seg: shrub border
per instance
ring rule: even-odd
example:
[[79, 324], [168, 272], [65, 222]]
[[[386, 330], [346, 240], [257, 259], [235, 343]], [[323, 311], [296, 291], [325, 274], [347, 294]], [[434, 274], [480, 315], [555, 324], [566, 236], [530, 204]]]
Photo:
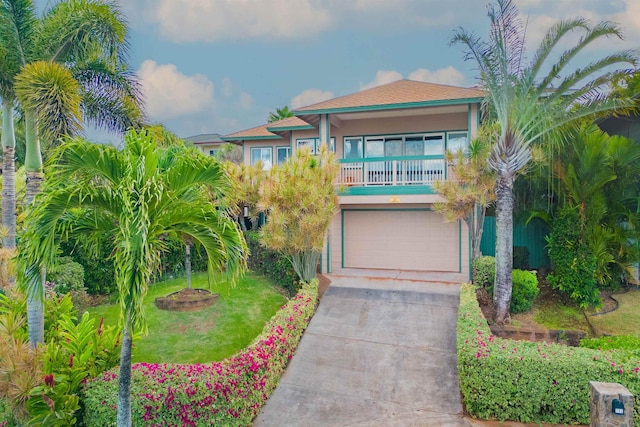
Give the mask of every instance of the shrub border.
[[[252, 344], [234, 356], [219, 362], [192, 365], [139, 363], [132, 366], [132, 420], [134, 425], [161, 426], [171, 425], [200, 426], [220, 425], [231, 426], [250, 425], [278, 383], [289, 361], [295, 352], [300, 339], [315, 311], [318, 294], [318, 281], [315, 279], [303, 286], [297, 295], [283, 306], [264, 327], [263, 331]], [[86, 427], [115, 425], [118, 381], [118, 372], [116, 368], [89, 382], [84, 392], [85, 420]]]
[[561, 424], [589, 424], [590, 414], [589, 381], [596, 381], [620, 383], [629, 389], [635, 397], [634, 406], [635, 425], [640, 427], [640, 360], [631, 353], [623, 350], [604, 351], [558, 345], [496, 338], [492, 335], [476, 299], [474, 287], [468, 283], [461, 286], [457, 331], [457, 349], [460, 386], [466, 410], [473, 418]]

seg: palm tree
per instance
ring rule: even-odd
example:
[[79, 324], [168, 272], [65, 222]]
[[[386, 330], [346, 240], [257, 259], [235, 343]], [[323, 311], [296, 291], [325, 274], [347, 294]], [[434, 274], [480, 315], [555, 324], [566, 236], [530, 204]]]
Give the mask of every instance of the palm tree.
[[221, 166], [216, 160], [186, 148], [174, 147], [161, 150], [146, 132], [131, 131], [125, 135], [124, 149], [120, 151], [111, 146], [95, 145], [80, 139], [71, 140], [58, 148], [52, 159], [52, 168], [40, 200], [28, 220], [19, 261], [25, 272], [18, 276], [20, 282], [33, 292], [40, 292], [42, 287], [40, 269], [52, 264], [59, 240], [72, 236], [96, 248], [106, 239], [111, 247], [121, 310], [121, 320], [124, 325], [120, 369], [117, 426], [131, 426], [130, 394], [132, 333], [137, 330], [145, 331], [145, 320], [142, 304], [151, 275], [158, 267], [160, 253], [167, 249], [164, 235], [186, 236], [201, 245], [207, 256], [209, 273], [224, 269], [232, 283], [245, 271], [247, 250], [242, 234], [237, 225], [219, 204], [211, 202], [211, 191], [221, 195], [228, 191], [230, 184]]
[[[47, 147], [55, 146], [65, 136], [79, 134], [85, 119], [105, 129], [122, 132], [131, 127], [137, 126], [142, 119], [138, 86], [134, 75], [127, 70], [127, 27], [124, 19], [116, 5], [106, 0], [68, 0], [57, 3], [38, 18], [32, 0], [1, 0], [0, 5], [0, 51], [8, 55], [8, 63], [0, 67], [0, 94], [3, 100], [3, 124], [9, 131], [3, 134], [3, 162], [9, 173], [13, 170], [9, 162], [13, 162], [12, 147], [16, 145], [10, 137], [13, 133], [8, 122], [12, 115], [10, 108], [17, 101], [24, 115], [26, 135], [27, 203], [31, 204], [42, 183], [42, 166], [41, 139]], [[29, 339], [32, 345], [43, 341], [42, 295], [28, 295]], [[11, 175], [3, 189], [3, 218], [8, 221], [15, 215], [15, 192], [11, 190]], [[15, 221], [9, 226], [15, 236]]]
[[276, 112], [270, 112], [269, 114], [268, 121], [269, 123], [278, 121], [289, 117], [293, 117], [293, 112], [291, 111], [290, 110], [288, 106], [284, 106], [283, 108], [276, 108]]
[[[549, 29], [528, 65], [525, 61], [525, 30], [518, 16], [518, 9], [512, 0], [496, 0], [496, 4], [489, 7], [490, 28], [488, 40], [484, 40], [461, 28], [456, 31], [450, 43], [462, 43], [468, 49], [467, 58], [475, 60], [480, 74], [479, 78], [486, 92], [484, 109], [494, 115], [500, 127], [500, 131], [489, 158], [489, 165], [497, 172], [496, 189], [496, 278], [494, 290], [495, 321], [501, 323], [508, 322], [512, 285], [511, 275], [513, 246], [512, 242], [514, 197], [513, 188], [515, 179], [531, 159], [531, 145], [541, 141], [576, 119], [630, 105], [626, 100], [618, 101], [606, 96], [606, 86], [614, 79], [628, 72], [617, 67], [623, 64], [635, 64], [638, 56], [632, 51], [617, 52], [594, 61], [582, 68], [569, 68], [577, 54], [595, 42], [610, 36], [621, 38], [621, 29], [609, 22], [602, 22], [592, 27], [582, 18], [560, 21]], [[578, 41], [559, 56], [555, 63], [549, 64], [555, 49], [576, 32], [582, 34]]]

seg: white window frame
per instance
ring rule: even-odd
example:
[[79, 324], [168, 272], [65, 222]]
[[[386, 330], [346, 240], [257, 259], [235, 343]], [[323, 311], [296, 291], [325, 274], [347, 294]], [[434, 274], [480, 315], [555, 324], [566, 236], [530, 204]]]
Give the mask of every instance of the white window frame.
[[[277, 146], [276, 149], [276, 165], [280, 165], [289, 158], [291, 157], [291, 147], [289, 146]], [[280, 158], [279, 153], [280, 150], [286, 150], [286, 156], [283, 162], [280, 162]]]
[[[320, 144], [320, 139], [316, 137], [312, 138], [296, 138], [296, 151], [303, 146], [307, 146], [311, 147], [311, 154], [317, 154], [319, 150]], [[331, 137], [329, 141], [329, 147], [330, 151], [335, 153], [336, 140], [335, 137]], [[301, 145], [302, 142], [306, 144]]]
[[[251, 159], [251, 165], [256, 165], [257, 161], [261, 161], [263, 166], [263, 170], [269, 170], [273, 165], [273, 147], [269, 146], [265, 146], [261, 147], [251, 147], [250, 155]], [[260, 151], [260, 156], [259, 154], [258, 160], [254, 160], [254, 152], [258, 152], [256, 151]], [[269, 155], [269, 159], [264, 158], [262, 152], [266, 152], [268, 150]]]

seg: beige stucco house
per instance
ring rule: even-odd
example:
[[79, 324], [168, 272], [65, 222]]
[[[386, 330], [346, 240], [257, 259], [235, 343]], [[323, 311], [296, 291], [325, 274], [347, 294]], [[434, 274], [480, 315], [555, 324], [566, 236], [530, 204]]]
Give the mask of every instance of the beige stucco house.
[[203, 154], [211, 156], [215, 156], [222, 145], [226, 143], [225, 141], [221, 139], [221, 135], [217, 133], [210, 133], [206, 134], [201, 134], [184, 138], [184, 140], [191, 143]]
[[333, 218], [322, 255], [321, 272], [336, 272], [343, 268], [409, 270], [453, 273], [468, 276], [470, 269], [470, 243], [467, 226], [461, 222], [445, 222], [440, 214], [433, 211], [433, 205], [439, 198], [431, 186], [435, 180], [451, 178], [444, 160], [445, 150], [456, 150], [465, 146], [477, 131], [480, 119], [480, 105], [483, 94], [480, 90], [406, 80], [402, 80], [293, 110], [294, 117], [228, 135], [223, 140], [242, 144], [245, 163], [254, 163], [260, 160], [264, 164], [280, 164], [299, 147], [308, 146], [313, 150], [321, 144], [328, 144], [340, 160], [341, 168], [339, 178], [345, 189], [339, 196], [339, 211]]

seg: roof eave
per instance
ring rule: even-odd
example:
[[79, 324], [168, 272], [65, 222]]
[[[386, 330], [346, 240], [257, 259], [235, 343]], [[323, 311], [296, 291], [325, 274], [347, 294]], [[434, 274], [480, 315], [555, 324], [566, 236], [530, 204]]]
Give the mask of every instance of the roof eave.
[[482, 102], [483, 97], [474, 97], [472, 98], [463, 98], [443, 100], [427, 101], [392, 104], [382, 104], [366, 106], [347, 107], [307, 110], [294, 110], [293, 113], [296, 116], [303, 116], [315, 114], [334, 114], [339, 113], [362, 112], [378, 111], [404, 109], [454, 105], [478, 103]]

